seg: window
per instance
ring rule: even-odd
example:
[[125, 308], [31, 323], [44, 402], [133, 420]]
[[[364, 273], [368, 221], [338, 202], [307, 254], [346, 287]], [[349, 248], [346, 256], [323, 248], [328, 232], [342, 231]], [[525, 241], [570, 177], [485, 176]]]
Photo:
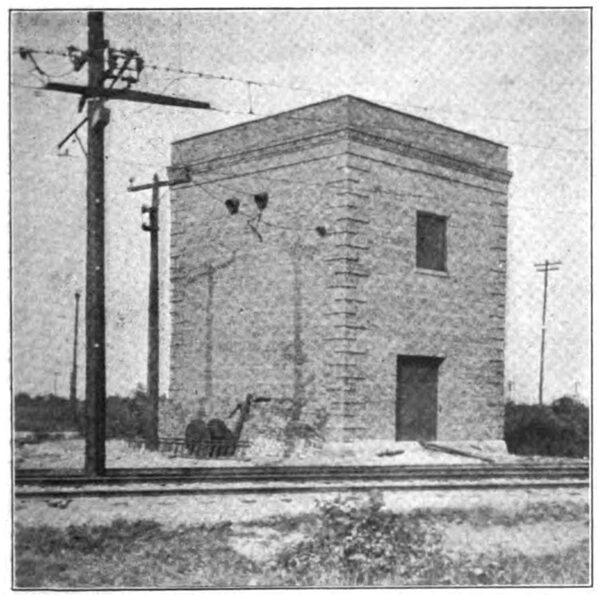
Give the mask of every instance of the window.
[[416, 266], [419, 268], [442, 271], [446, 271], [446, 217], [426, 212], [417, 212], [417, 236], [416, 259]]

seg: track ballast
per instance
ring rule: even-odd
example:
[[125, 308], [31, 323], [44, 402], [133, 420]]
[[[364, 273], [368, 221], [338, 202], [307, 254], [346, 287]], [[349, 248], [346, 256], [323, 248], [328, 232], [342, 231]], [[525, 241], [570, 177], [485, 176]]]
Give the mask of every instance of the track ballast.
[[542, 463], [451, 464], [421, 465], [301, 465], [279, 466], [155, 468], [109, 468], [104, 476], [91, 476], [76, 470], [27, 469], [15, 471], [16, 498], [73, 497], [99, 496], [104, 497], [174, 494], [223, 494], [301, 492], [336, 492], [377, 488], [383, 490], [438, 490], [522, 488], [580, 488], [589, 485], [589, 463], [576, 462]]

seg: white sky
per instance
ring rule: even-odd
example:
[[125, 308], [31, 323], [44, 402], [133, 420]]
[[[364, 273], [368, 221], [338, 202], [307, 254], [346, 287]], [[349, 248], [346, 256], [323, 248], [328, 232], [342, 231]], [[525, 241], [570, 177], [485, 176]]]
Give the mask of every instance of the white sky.
[[[149, 63], [275, 83], [284, 87], [252, 86], [254, 112], [264, 115], [348, 93], [509, 145], [511, 180], [509, 207], [509, 267], [506, 378], [514, 382], [516, 400], [536, 401], [543, 275], [535, 273], [534, 262], [562, 260], [562, 269], [550, 275], [546, 364], [546, 395], [548, 400], [573, 391], [577, 382], [584, 397], [589, 397], [590, 354], [589, 14], [584, 10], [397, 10], [142, 12], [106, 12], [105, 35], [115, 47], [135, 47]], [[85, 161], [75, 141], [68, 145], [70, 157], [57, 157], [56, 145], [79, 120], [76, 96], [24, 88], [40, 84], [29, 63], [12, 54], [12, 149], [13, 335], [14, 390], [33, 393], [52, 392], [56, 381], [58, 393], [67, 396], [72, 346], [74, 290], [84, 290], [85, 246]], [[140, 205], [149, 195], [126, 193], [129, 177], [146, 183], [156, 170], [164, 178], [172, 140], [248, 120], [247, 88], [244, 84], [191, 77], [176, 80], [172, 74], [147, 69], [138, 88], [207, 100], [226, 114], [111, 101], [111, 121], [106, 134], [107, 274], [107, 391], [126, 393], [145, 379], [148, 235], [140, 230]], [[22, 46], [63, 51], [68, 44], [86, 47], [86, 12], [12, 13], [12, 51]], [[40, 66], [50, 75], [64, 75], [71, 65], [66, 58], [36, 54]], [[163, 358], [161, 387], [168, 388], [166, 293], [163, 299]], [[79, 394], [84, 395], [84, 326], [80, 321]], [[162, 275], [167, 275], [167, 236], [163, 234]], [[60, 81], [84, 82], [80, 75], [69, 74]], [[309, 88], [315, 91], [294, 91], [284, 86]]]

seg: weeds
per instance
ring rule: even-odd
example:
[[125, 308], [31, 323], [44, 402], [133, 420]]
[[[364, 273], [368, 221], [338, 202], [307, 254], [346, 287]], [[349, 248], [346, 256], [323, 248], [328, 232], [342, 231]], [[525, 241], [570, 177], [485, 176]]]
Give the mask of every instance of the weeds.
[[444, 552], [444, 530], [452, 523], [464, 523], [476, 528], [486, 528], [492, 536], [499, 526], [517, 526], [544, 521], [551, 527], [555, 522], [588, 521], [587, 506], [575, 502], [530, 504], [513, 515], [484, 508], [469, 510], [418, 510], [403, 514], [385, 511], [381, 494], [374, 493], [366, 501], [348, 497], [321, 503], [317, 512], [293, 518], [280, 517], [261, 522], [261, 527], [276, 528], [284, 537], [288, 531], [300, 532], [305, 539], [285, 548], [269, 562], [259, 564], [233, 550], [234, 529], [231, 524], [166, 529], [156, 522], [118, 520], [107, 526], [78, 525], [63, 530], [47, 527], [16, 529], [16, 583], [19, 588], [166, 588], [269, 586], [437, 586], [583, 584], [589, 583], [589, 544], [583, 542], [554, 554], [526, 556], [516, 551], [487, 551], [483, 553]]
[[366, 503], [339, 499], [320, 505], [320, 524], [313, 537], [284, 552], [277, 561], [276, 569], [283, 572], [283, 582], [292, 582], [301, 579], [308, 585], [322, 584], [323, 578], [335, 571], [354, 585], [374, 585], [392, 577], [409, 583], [427, 576], [432, 564], [441, 559], [439, 532], [427, 525], [423, 519], [382, 511], [383, 501], [380, 493], [372, 493]]
[[132, 522], [117, 520], [109, 526], [78, 525], [62, 530], [47, 527], [35, 528], [16, 528], [16, 556], [15, 582], [18, 588], [85, 588], [198, 587], [244, 585], [258, 570], [255, 564], [229, 548], [230, 524], [166, 530], [156, 522], [143, 520]]

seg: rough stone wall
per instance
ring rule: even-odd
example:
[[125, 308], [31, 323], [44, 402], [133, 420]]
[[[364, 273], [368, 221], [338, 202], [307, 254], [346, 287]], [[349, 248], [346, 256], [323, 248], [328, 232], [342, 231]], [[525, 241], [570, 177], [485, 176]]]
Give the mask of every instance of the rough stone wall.
[[[399, 354], [445, 357], [438, 375], [438, 439], [501, 439], [506, 243], [506, 148], [345, 96], [335, 101], [177, 143], [173, 152], [174, 170], [189, 167], [194, 183], [180, 187], [173, 193], [171, 239], [172, 323], [170, 402], [161, 413], [161, 435], [182, 435], [186, 422], [201, 407], [208, 417], [225, 417], [248, 392], [272, 396], [275, 402], [258, 406], [242, 437], [266, 433], [262, 421], [285, 427], [292, 421], [324, 425], [328, 441], [395, 438], [396, 359]], [[415, 263], [417, 209], [448, 216], [448, 275], [417, 271]], [[267, 192], [270, 202], [259, 223], [252, 195]], [[240, 214], [229, 217], [223, 202], [233, 196], [242, 200]], [[314, 228], [323, 226], [328, 230], [323, 237]], [[282, 437], [279, 429], [272, 434], [279, 441]]]

